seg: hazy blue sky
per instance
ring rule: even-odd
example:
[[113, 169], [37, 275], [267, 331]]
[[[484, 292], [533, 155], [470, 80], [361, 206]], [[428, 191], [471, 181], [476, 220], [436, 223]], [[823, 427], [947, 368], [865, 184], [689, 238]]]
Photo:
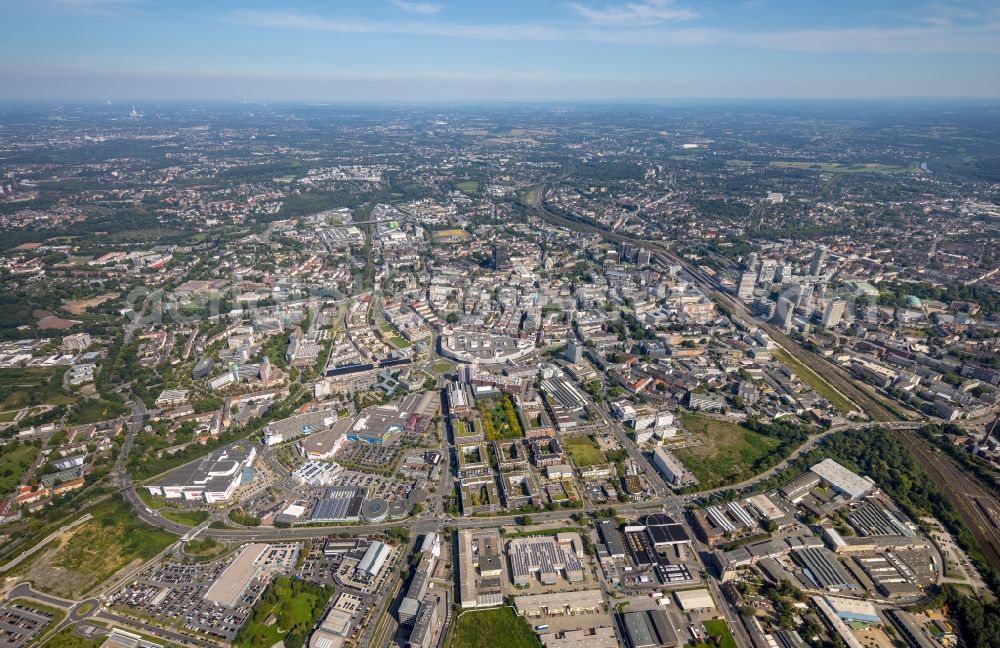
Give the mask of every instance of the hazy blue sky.
[[1, 0], [3, 33], [0, 43], [0, 98], [181, 99], [372, 101], [453, 100], [605, 100], [692, 97], [1000, 97], [1000, 1], [932, 2], [889, 0], [481, 0], [285, 0]]

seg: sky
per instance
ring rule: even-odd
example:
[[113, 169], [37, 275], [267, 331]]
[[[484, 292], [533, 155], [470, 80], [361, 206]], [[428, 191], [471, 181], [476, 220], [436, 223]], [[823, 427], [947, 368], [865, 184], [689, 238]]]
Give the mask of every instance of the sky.
[[373, 102], [545, 101], [618, 101], [696, 98], [759, 98], [1000, 97], [1000, 1], [862, 0], [115, 0], [0, 0], [0, 100], [207, 100]]

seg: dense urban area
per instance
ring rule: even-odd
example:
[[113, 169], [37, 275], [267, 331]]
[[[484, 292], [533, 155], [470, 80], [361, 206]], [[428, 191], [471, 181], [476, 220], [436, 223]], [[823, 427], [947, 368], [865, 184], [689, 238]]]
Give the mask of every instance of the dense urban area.
[[1000, 647], [1000, 107], [986, 102], [841, 102], [421, 107], [239, 104], [135, 106], [110, 102], [98, 105], [0, 105], [0, 647], [195, 646], [402, 648], [925, 648]]

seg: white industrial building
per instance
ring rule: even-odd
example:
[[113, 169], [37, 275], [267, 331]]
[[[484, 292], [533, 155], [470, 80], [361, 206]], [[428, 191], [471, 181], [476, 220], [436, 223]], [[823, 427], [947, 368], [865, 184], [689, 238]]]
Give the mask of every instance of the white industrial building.
[[811, 467], [811, 471], [833, 487], [836, 491], [853, 499], [861, 497], [874, 488], [874, 484], [870, 479], [857, 475], [832, 459], [827, 458]]

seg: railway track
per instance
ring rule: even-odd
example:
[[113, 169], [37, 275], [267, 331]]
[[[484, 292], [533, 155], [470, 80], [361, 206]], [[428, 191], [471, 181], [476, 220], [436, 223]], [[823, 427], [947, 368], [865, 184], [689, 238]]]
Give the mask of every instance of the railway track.
[[633, 243], [649, 250], [661, 264], [679, 264], [716, 302], [724, 305], [747, 324], [763, 328], [776, 343], [814, 372], [862, 410], [874, 421], [885, 422], [897, 421], [901, 418], [872, 395], [855, 385], [845, 370], [803, 349], [785, 333], [772, 325], [755, 321], [747, 313], [744, 305], [729, 295], [719, 281], [657, 243], [625, 235], [597, 226], [585, 219], [571, 218], [553, 212], [544, 205], [544, 187], [532, 192], [529, 207], [535, 208], [543, 219], [555, 224], [600, 235], [612, 241]]
[[919, 460], [924, 469], [944, 493], [972, 534], [989, 563], [996, 569], [1000, 571], [1000, 517], [997, 512], [1000, 508], [996, 498], [977, 481], [960, 470], [951, 459], [942, 453], [930, 449], [923, 440], [903, 431], [896, 431], [896, 435], [899, 442]]

